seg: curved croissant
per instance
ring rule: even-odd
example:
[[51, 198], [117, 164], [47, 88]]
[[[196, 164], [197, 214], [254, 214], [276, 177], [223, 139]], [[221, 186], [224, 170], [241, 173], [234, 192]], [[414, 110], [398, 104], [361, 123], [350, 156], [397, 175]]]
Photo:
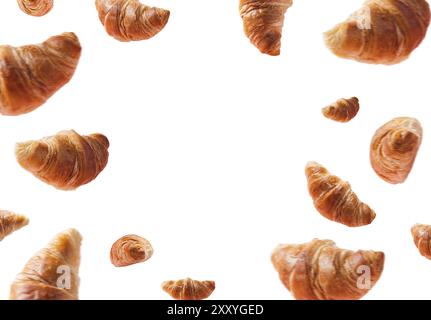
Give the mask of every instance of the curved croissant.
[[172, 281], [167, 281], [162, 284], [162, 289], [166, 292], [173, 298], [179, 300], [200, 300], [208, 298], [212, 293], [215, 289], [215, 281], [198, 281], [187, 278], [182, 280]]
[[317, 210], [327, 219], [341, 223], [350, 227], [356, 227], [370, 224], [376, 216], [374, 211], [367, 205], [359, 200], [356, 194], [353, 192], [349, 183], [342, 180], [338, 177], [330, 174], [326, 168], [315, 162], [309, 162], [306, 167], [305, 171], [308, 182], [308, 189]]
[[351, 15], [349, 19], [325, 33], [325, 41], [330, 50], [339, 57], [357, 60], [361, 62], [379, 64], [396, 64], [408, 58], [415, 48], [417, 48], [425, 37], [430, 21], [430, 9], [428, 3], [424, 0], [368, 0], [360, 10]]
[[22, 215], [16, 214], [12, 212], [8, 211], [0, 210], [0, 241], [2, 240], [7, 236], [27, 225], [29, 222], [28, 218]]
[[78, 300], [79, 277], [78, 276], [80, 260], [80, 256], [81, 236], [77, 230], [73, 229], [69, 229], [57, 235], [45, 248], [40, 251], [28, 261], [23, 270], [16, 278], [11, 287], [10, 296], [11, 300]]
[[52, 9], [53, 5], [53, 0], [17, 0], [19, 6], [22, 11], [29, 15], [36, 16], [42, 16], [46, 14]]
[[126, 42], [150, 39], [162, 30], [169, 21], [170, 11], [164, 9], [148, 6], [140, 3], [139, 0], [96, 0], [96, 7], [98, 11], [100, 20], [109, 35], [120, 41]]
[[403, 183], [407, 178], [414, 164], [422, 139], [422, 127], [417, 119], [405, 117], [400, 117], [390, 121], [378, 129], [372, 139], [370, 150], [370, 159], [372, 167], [378, 176], [387, 182], [393, 184]]
[[153, 249], [150, 242], [144, 238], [140, 237], [136, 235], [126, 235], [117, 240], [112, 246], [110, 254], [110, 258], [113, 265], [117, 267], [122, 267], [138, 263], [147, 261], [153, 254]]
[[348, 99], [339, 99], [334, 103], [322, 109], [322, 112], [324, 116], [335, 121], [342, 122], [347, 122], [351, 120], [356, 116], [359, 111], [360, 107], [358, 98], [354, 97]]
[[428, 259], [431, 259], [431, 225], [417, 224], [411, 228], [411, 232], [416, 246], [419, 250], [420, 254]]
[[302, 300], [356, 300], [364, 296], [375, 284], [381, 276], [384, 265], [384, 253], [372, 251], [354, 251], [338, 248], [333, 241], [315, 239], [308, 243], [279, 245], [272, 253], [271, 260], [283, 284], [293, 295], [295, 299]]
[[7, 115], [18, 115], [30, 112], [45, 103], [51, 96], [71, 79], [77, 66], [81, 52], [81, 47], [77, 36], [73, 33], [65, 33], [52, 37], [40, 44], [15, 47], [4, 45], [0, 46], [0, 113]]
[[269, 55], [276, 56], [280, 54], [282, 31], [284, 20], [284, 15], [288, 8], [292, 6], [293, 0], [240, 0], [240, 15], [243, 20], [244, 30], [245, 34], [250, 40], [261, 52]]
[[109, 154], [108, 152], [109, 142], [107, 138], [101, 134], [93, 134], [86, 136], [82, 136], [72, 130], [67, 131], [62, 131], [53, 136], [47, 137], [40, 140], [18, 143], [16, 147], [16, 157], [19, 164], [25, 169], [41, 180], [59, 189], [67, 190], [71, 190], [88, 183], [96, 178], [100, 172], [104, 169], [107, 163]]

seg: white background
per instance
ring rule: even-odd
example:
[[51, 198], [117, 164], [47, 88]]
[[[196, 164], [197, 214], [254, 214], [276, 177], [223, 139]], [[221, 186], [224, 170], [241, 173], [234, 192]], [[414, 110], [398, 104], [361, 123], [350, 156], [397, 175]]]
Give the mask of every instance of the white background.
[[[363, 0], [299, 0], [287, 11], [280, 57], [261, 55], [243, 34], [237, 0], [147, 0], [146, 4], [170, 9], [171, 17], [165, 29], [151, 40], [131, 43], [121, 43], [108, 36], [99, 21], [93, 0], [55, 1], [55, 8], [43, 18], [30, 17], [21, 12], [14, 0], [3, 1], [0, 13], [0, 44], [20, 45], [40, 42], [53, 35], [72, 30], [79, 36], [84, 50], [74, 78], [44, 105], [32, 113], [16, 117], [0, 116], [0, 208], [26, 214], [31, 224], [0, 242], [0, 299], [7, 299], [10, 285], [27, 260], [57, 233], [74, 226], [83, 234], [80, 299], [170, 299], [160, 288], [162, 281], [187, 277], [215, 280], [217, 287], [211, 299], [292, 299], [291, 294], [283, 287], [270, 261], [271, 250], [278, 244], [307, 242], [316, 237], [333, 239], [342, 248], [383, 250], [387, 256], [382, 279], [364, 299], [431, 299], [431, 261], [420, 256], [410, 234], [410, 227], [417, 222], [431, 224], [430, 181], [431, 146], [428, 133], [431, 126], [429, 75], [431, 44], [429, 35], [408, 61], [391, 67], [368, 65], [337, 58], [326, 49], [321, 34], [360, 7]], [[40, 181], [18, 166], [14, 156], [14, 143], [50, 135], [65, 129], [74, 129], [82, 134], [101, 132], [111, 141], [109, 164], [95, 181], [72, 192], [60, 191]], [[397, 116], [417, 116], [424, 128], [424, 139], [414, 167], [406, 183], [394, 186], [381, 181], [370, 167], [368, 155], [371, 137], [379, 126]], [[361, 199], [375, 209], [377, 217], [371, 225], [354, 229], [326, 220], [314, 208], [306, 187], [304, 168], [308, 160], [319, 161], [333, 173], [350, 182]], [[155, 250], [153, 257], [147, 262], [124, 268], [114, 268], [109, 261], [110, 245], [121, 236], [131, 233], [138, 234], [150, 240]], [[361, 103], [360, 114], [349, 124], [335, 123], [321, 116], [321, 108], [341, 97], [357, 96]]]

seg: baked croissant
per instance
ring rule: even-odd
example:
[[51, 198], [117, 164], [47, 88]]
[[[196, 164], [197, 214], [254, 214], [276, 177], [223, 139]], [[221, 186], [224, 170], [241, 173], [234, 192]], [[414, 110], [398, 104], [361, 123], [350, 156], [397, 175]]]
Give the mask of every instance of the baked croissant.
[[334, 103], [322, 109], [322, 112], [324, 116], [335, 121], [342, 122], [348, 122], [356, 116], [359, 111], [360, 107], [358, 98], [354, 97], [348, 99], [339, 99]]
[[167, 23], [170, 15], [170, 11], [164, 9], [148, 6], [140, 3], [139, 0], [96, 0], [96, 7], [98, 11], [100, 20], [109, 35], [120, 41], [126, 42], [150, 39], [161, 31]]
[[355, 252], [350, 250], [338, 248], [333, 241], [315, 239], [309, 243], [299, 244], [289, 244], [279, 245], [273, 252], [271, 258], [273, 264], [279, 275], [281, 281], [297, 300], [354, 300], [359, 299], [369, 292], [381, 276], [384, 265], [384, 253], [380, 252], [359, 250]]
[[390, 121], [377, 130], [372, 139], [370, 150], [370, 160], [373, 168], [377, 175], [385, 181], [392, 184], [396, 184], [404, 182], [407, 178], [412, 168], [416, 158], [417, 153], [421, 144], [423, 132], [421, 125], [417, 119], [405, 117], [400, 117]]
[[208, 298], [212, 293], [215, 289], [215, 281], [198, 281], [187, 278], [182, 280], [170, 281], [165, 281], [162, 285], [162, 289], [166, 292], [173, 298], [179, 300], [200, 300]]
[[0, 241], [2, 240], [7, 236], [27, 225], [29, 222], [28, 218], [22, 215], [16, 214], [12, 212], [8, 211], [0, 210]]
[[143, 238], [136, 235], [126, 235], [117, 240], [112, 246], [110, 253], [110, 258], [113, 265], [117, 267], [122, 267], [138, 263], [147, 261], [153, 254], [153, 249], [150, 242]]
[[42, 16], [46, 14], [52, 9], [53, 5], [53, 0], [17, 0], [19, 6], [22, 11], [29, 15], [36, 16]]
[[284, 15], [288, 8], [292, 6], [293, 0], [240, 0], [240, 4], [239, 8], [241, 17], [243, 21], [245, 35], [249, 38], [253, 45], [257, 47], [261, 52], [269, 55], [276, 56], [280, 54], [281, 41], [283, 24], [284, 24]]
[[350, 227], [357, 227], [370, 224], [376, 216], [374, 211], [366, 204], [360, 201], [356, 194], [353, 192], [349, 183], [342, 180], [338, 177], [330, 174], [326, 168], [315, 162], [309, 162], [306, 166], [305, 172], [308, 182], [308, 189], [315, 206], [319, 213], [328, 219], [334, 221], [341, 223]]
[[69, 229], [57, 235], [51, 242], [28, 261], [23, 270], [16, 278], [11, 287], [10, 296], [10, 300], [77, 300], [78, 298], [80, 253], [81, 240], [81, 236], [77, 230], [73, 229]]
[[344, 58], [353, 59], [361, 62], [377, 64], [396, 64], [408, 58], [415, 48], [417, 48], [425, 37], [430, 21], [430, 9], [428, 3], [424, 0], [368, 0], [360, 10], [351, 15], [351, 17], [344, 22], [336, 26], [331, 30], [325, 33], [325, 38], [326, 44], [333, 53], [338, 56]]
[[80, 135], [72, 130], [67, 131], [62, 131], [53, 136], [47, 137], [40, 140], [18, 143], [15, 152], [18, 163], [25, 169], [41, 180], [59, 189], [66, 190], [72, 190], [77, 188], [94, 180], [105, 167], [107, 163], [109, 154], [108, 152], [109, 142], [105, 136], [97, 133], [86, 136]]
[[431, 259], [431, 225], [417, 224], [411, 228], [411, 232], [416, 246], [419, 250], [420, 254], [428, 259]]
[[30, 112], [45, 103], [51, 96], [71, 79], [77, 66], [81, 52], [81, 47], [77, 36], [73, 33], [64, 33], [57, 36], [53, 36], [41, 44], [16, 47], [4, 45], [0, 46], [0, 113], [7, 115], [18, 115]]

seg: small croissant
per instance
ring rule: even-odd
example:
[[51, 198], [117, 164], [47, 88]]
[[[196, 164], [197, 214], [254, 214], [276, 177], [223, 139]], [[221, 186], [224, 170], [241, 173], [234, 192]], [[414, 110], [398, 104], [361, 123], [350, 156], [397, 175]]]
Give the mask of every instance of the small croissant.
[[362, 62], [376, 64], [395, 64], [407, 59], [412, 52], [417, 48], [425, 37], [430, 21], [430, 9], [426, 0], [367, 0], [361, 9], [354, 13], [344, 22], [339, 24], [329, 31], [325, 33], [325, 38], [326, 44], [333, 53], [339, 57], [356, 60]]
[[370, 159], [372, 167], [378, 176], [388, 183], [395, 184], [403, 183], [407, 178], [413, 167], [422, 139], [423, 131], [420, 123], [417, 119], [405, 117], [400, 117], [390, 121], [377, 130], [372, 139], [370, 150]]
[[273, 252], [271, 258], [273, 265], [278, 273], [281, 281], [297, 300], [355, 300], [359, 299], [369, 292], [381, 276], [384, 266], [384, 253], [380, 252], [359, 250], [355, 252], [350, 250], [338, 248], [333, 241], [315, 239], [309, 243], [299, 244], [289, 244], [279, 245]]
[[166, 292], [173, 298], [179, 300], [200, 300], [208, 298], [212, 293], [215, 289], [215, 281], [198, 281], [187, 278], [182, 280], [170, 281], [165, 281], [162, 285], [162, 289]]
[[59, 189], [66, 190], [73, 190], [95, 179], [107, 164], [109, 153], [108, 154], [109, 141], [104, 135], [96, 133], [87, 136], [81, 135], [72, 130], [67, 131], [62, 131], [53, 136], [47, 137], [40, 140], [18, 143], [15, 152], [18, 163], [25, 169], [41, 180]]
[[28, 218], [22, 215], [16, 214], [12, 212], [8, 211], [0, 210], [0, 241], [2, 240], [7, 236], [27, 225], [29, 222]]
[[153, 254], [153, 249], [150, 242], [144, 238], [136, 235], [126, 235], [117, 240], [112, 246], [110, 253], [110, 258], [113, 265], [117, 267], [122, 267], [127, 266], [138, 263], [147, 261]]
[[428, 259], [431, 259], [431, 225], [417, 224], [411, 228], [411, 232], [416, 246], [419, 250], [420, 254]]
[[77, 66], [81, 52], [81, 47], [77, 36], [73, 33], [65, 33], [52, 37], [40, 44], [15, 47], [4, 45], [0, 46], [0, 113], [6, 115], [19, 115], [32, 111], [46, 102], [54, 93], [71, 80]]
[[348, 122], [356, 116], [359, 111], [360, 107], [358, 98], [354, 97], [348, 99], [339, 99], [334, 103], [322, 109], [322, 112], [324, 116], [332, 120], [339, 122]]
[[46, 14], [52, 9], [53, 5], [53, 0], [17, 0], [19, 6], [22, 11], [29, 15], [36, 16], [38, 17]]
[[168, 21], [170, 16], [170, 11], [164, 9], [148, 6], [140, 3], [139, 0], [96, 0], [96, 7], [98, 11], [100, 20], [109, 35], [122, 42], [135, 41], [150, 39], [157, 34], [164, 28]]
[[284, 16], [288, 8], [292, 6], [294, 0], [240, 0], [240, 4], [239, 8], [241, 17], [243, 21], [244, 31], [246, 35], [250, 40], [254, 46], [258, 48], [262, 53], [274, 56], [278, 56], [280, 54], [282, 31], [284, 20]]
[[330, 174], [326, 168], [315, 162], [309, 162], [306, 167], [305, 171], [308, 183], [308, 188], [310, 195], [313, 199], [314, 205], [321, 215], [330, 220], [341, 223], [350, 227], [357, 227], [370, 224], [376, 216], [374, 211], [366, 204], [360, 201], [356, 194], [353, 192], [349, 183], [342, 180], [338, 177]]
[[16, 278], [11, 287], [10, 294], [10, 300], [77, 300], [78, 298], [80, 254], [81, 236], [77, 230], [73, 229], [69, 229], [57, 235], [49, 244], [30, 259], [25, 266], [23, 270]]

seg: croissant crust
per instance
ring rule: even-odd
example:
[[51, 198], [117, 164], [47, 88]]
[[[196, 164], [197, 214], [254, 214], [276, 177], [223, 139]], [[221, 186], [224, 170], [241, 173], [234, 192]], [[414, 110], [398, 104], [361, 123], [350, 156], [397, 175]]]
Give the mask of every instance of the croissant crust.
[[417, 224], [411, 228], [411, 232], [413, 237], [414, 242], [420, 253], [420, 254], [428, 259], [431, 259], [431, 225]]
[[57, 235], [49, 244], [30, 259], [25, 266], [23, 270], [16, 278], [11, 287], [10, 296], [11, 300], [78, 300], [79, 277], [78, 276], [80, 260], [80, 256], [81, 236], [77, 230], [73, 229], [69, 229]]
[[354, 97], [348, 99], [338, 99], [335, 103], [328, 106], [322, 109], [323, 115], [328, 118], [338, 122], [348, 122], [356, 116], [359, 111], [360, 107], [358, 98]]
[[28, 218], [22, 215], [16, 214], [12, 212], [8, 211], [0, 210], [0, 241], [2, 240], [7, 236], [27, 225], [29, 222]]
[[240, 0], [240, 4], [239, 8], [241, 17], [243, 21], [244, 31], [246, 35], [250, 40], [254, 46], [258, 48], [261, 52], [269, 55], [276, 56], [280, 54], [281, 41], [283, 24], [284, 24], [284, 15], [288, 8], [292, 6], [292, 0]]
[[356, 300], [364, 296], [375, 284], [381, 276], [384, 265], [384, 254], [380, 252], [360, 250], [356, 252], [338, 248], [333, 241], [315, 239], [308, 243], [279, 245], [273, 252], [271, 258], [274, 266], [279, 275], [281, 281], [293, 295], [295, 299], [302, 300]]
[[17, 0], [19, 6], [22, 11], [29, 15], [36, 16], [42, 16], [46, 14], [52, 9], [53, 5], [53, 0]]
[[122, 267], [146, 261], [146, 260], [150, 259], [153, 254], [153, 249], [149, 241], [139, 236], [135, 235], [126, 235], [117, 240], [112, 246], [110, 254], [110, 258], [113, 265], [117, 267]]
[[109, 35], [120, 41], [126, 42], [150, 39], [157, 34], [164, 28], [168, 21], [170, 16], [170, 12], [164, 9], [148, 6], [139, 2], [139, 0], [96, 0], [96, 7], [98, 11], [100, 20]]
[[72, 130], [60, 132], [53, 136], [44, 138], [40, 140], [18, 143], [16, 147], [16, 157], [19, 164], [25, 169], [41, 180], [59, 189], [68, 190], [72, 190], [77, 188], [94, 180], [105, 167], [108, 161], [109, 152], [108, 154], [109, 141], [103, 134], [93, 134], [86, 136], [82, 136]]
[[334, 54], [343, 58], [353, 59], [361, 62], [379, 64], [393, 64], [398, 63], [408, 58], [415, 48], [417, 48], [425, 37], [430, 21], [430, 8], [428, 4], [425, 0], [367, 0], [361, 9], [351, 15], [351, 17], [343, 23], [339, 24], [325, 34], [325, 40], [327, 45]]
[[181, 280], [171, 281], [167, 281], [162, 284], [162, 289], [175, 299], [180, 300], [200, 300], [208, 298], [211, 295], [215, 288], [215, 281], [198, 281], [187, 278]]
[[356, 194], [353, 192], [349, 183], [342, 180], [338, 177], [330, 174], [326, 168], [315, 162], [309, 162], [306, 167], [305, 171], [308, 182], [308, 189], [317, 210], [325, 217], [333, 221], [341, 223], [350, 227], [357, 227], [370, 224], [376, 216], [374, 211], [366, 204], [360, 201]]
[[393, 184], [403, 183], [407, 178], [413, 167], [417, 153], [421, 144], [423, 134], [421, 124], [417, 119], [405, 117], [400, 117], [390, 121], [378, 129], [372, 139], [370, 150], [370, 159], [372, 167], [378, 176], [387, 182]]

